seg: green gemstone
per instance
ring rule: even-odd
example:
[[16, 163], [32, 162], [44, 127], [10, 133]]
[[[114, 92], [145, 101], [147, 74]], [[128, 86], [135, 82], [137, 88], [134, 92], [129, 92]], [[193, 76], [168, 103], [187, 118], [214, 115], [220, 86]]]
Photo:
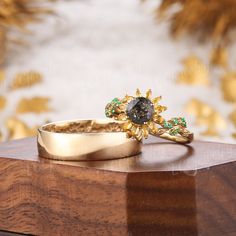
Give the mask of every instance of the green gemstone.
[[114, 98], [112, 101], [112, 103], [115, 103], [117, 105], [121, 104], [121, 103], [118, 98]]
[[178, 125], [179, 122], [177, 118], [174, 118], [173, 121], [175, 125]]
[[166, 121], [164, 121], [164, 128], [168, 128], [169, 129], [173, 127], [174, 126], [170, 123]]
[[185, 118], [181, 118], [181, 123], [185, 128], [187, 125]]

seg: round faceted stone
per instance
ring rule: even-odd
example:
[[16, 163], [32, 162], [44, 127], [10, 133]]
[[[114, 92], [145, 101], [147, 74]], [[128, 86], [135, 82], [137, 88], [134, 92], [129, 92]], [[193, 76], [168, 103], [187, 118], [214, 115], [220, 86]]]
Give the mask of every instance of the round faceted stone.
[[154, 112], [154, 107], [152, 102], [148, 99], [144, 97], [138, 97], [132, 100], [128, 103], [126, 111], [128, 116], [130, 119], [132, 121], [137, 124], [143, 124], [151, 120]]

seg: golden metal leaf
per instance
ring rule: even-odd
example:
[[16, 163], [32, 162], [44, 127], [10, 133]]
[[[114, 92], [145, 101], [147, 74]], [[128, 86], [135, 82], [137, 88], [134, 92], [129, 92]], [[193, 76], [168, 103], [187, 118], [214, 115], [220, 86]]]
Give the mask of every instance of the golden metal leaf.
[[147, 90], [146, 94], [146, 98], [150, 99], [152, 95], [152, 92], [150, 88], [149, 90]]
[[49, 103], [50, 99], [46, 97], [33, 97], [33, 98], [26, 99], [28, 98], [22, 98], [19, 102], [17, 106], [16, 111], [18, 113], [34, 113], [38, 114], [40, 113], [49, 112], [53, 110], [49, 107]]
[[222, 47], [218, 47], [214, 49], [211, 55], [210, 62], [212, 65], [224, 68], [228, 68], [228, 53], [226, 49]]
[[190, 85], [208, 85], [210, 84], [209, 77], [209, 72], [207, 68], [201, 60], [197, 57], [193, 55], [188, 57], [183, 60], [184, 70], [178, 74], [176, 82], [178, 83], [182, 83]]
[[36, 126], [31, 128], [24, 122], [16, 118], [13, 117], [8, 119], [7, 118], [6, 125], [8, 132], [9, 136], [8, 139], [17, 139], [31, 136], [35, 136], [37, 133], [37, 129], [40, 127]]
[[6, 106], [7, 101], [5, 97], [4, 96], [0, 96], [0, 110], [3, 110]]
[[192, 99], [191, 101], [187, 103], [186, 107], [186, 111], [190, 114], [195, 116], [196, 125], [206, 127], [206, 129], [202, 134], [202, 135], [215, 136], [219, 136], [220, 134], [220, 130], [222, 130], [226, 128], [226, 122], [224, 118], [220, 113], [216, 111], [216, 109], [209, 105], [197, 99]]
[[29, 71], [31, 72], [19, 73], [17, 74], [14, 79], [11, 85], [10, 84], [10, 89], [13, 90], [17, 89], [30, 87], [34, 85], [42, 82], [42, 75], [40, 73], [33, 71]]
[[137, 97], [141, 96], [141, 93], [139, 89], [136, 89], [136, 95]]
[[221, 87], [225, 101], [230, 102], [236, 102], [236, 72], [232, 71], [230, 71], [223, 75], [222, 79], [221, 80]]

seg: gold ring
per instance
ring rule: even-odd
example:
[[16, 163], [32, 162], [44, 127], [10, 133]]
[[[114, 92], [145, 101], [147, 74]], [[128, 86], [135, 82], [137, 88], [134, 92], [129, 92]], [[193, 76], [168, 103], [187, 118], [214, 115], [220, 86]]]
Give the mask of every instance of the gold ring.
[[106, 119], [104, 120], [78, 120], [58, 122], [47, 124], [39, 128], [37, 139], [39, 156], [56, 160], [72, 160], [76, 161], [81, 160], [104, 160], [121, 158], [140, 154], [142, 143], [135, 140], [127, 139], [126, 134], [123, 130], [123, 122], [120, 122]]
[[143, 139], [143, 138], [147, 138], [149, 134], [156, 136], [179, 143], [187, 144], [192, 141], [194, 136], [192, 132], [186, 130], [187, 124], [183, 117], [176, 117], [169, 120], [166, 120], [159, 114], [165, 111], [168, 108], [159, 104], [161, 96], [152, 99], [152, 93], [150, 89], [147, 91], [144, 97], [138, 88], [135, 96], [131, 96], [127, 95], [123, 98], [115, 98], [110, 102], [106, 105], [105, 112], [106, 116], [114, 119], [118, 121], [123, 121], [123, 129], [127, 134], [127, 138], [134, 138], [139, 141]]

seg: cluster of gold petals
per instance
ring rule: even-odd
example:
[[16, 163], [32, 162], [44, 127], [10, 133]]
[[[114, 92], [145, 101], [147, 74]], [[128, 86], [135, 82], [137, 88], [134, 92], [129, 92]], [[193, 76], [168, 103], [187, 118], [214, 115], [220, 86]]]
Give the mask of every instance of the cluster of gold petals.
[[211, 136], [219, 136], [221, 130], [226, 128], [226, 122], [224, 118], [225, 117], [222, 117], [220, 113], [216, 111], [213, 107], [197, 99], [193, 99], [187, 103], [186, 107], [186, 111], [190, 114], [195, 116], [196, 125], [207, 127], [205, 131], [201, 133], [202, 135]]
[[178, 74], [176, 82], [178, 83], [182, 83], [190, 85], [208, 85], [210, 84], [209, 77], [209, 71], [205, 64], [196, 56], [194, 55], [190, 55], [192, 56], [189, 56], [183, 60], [184, 70], [182, 71]]
[[[173, 36], [177, 37], [183, 34], [187, 34], [196, 38], [197, 35], [200, 40], [209, 40], [209, 38], [213, 38], [216, 41], [220, 39], [228, 40], [229, 35], [236, 26], [236, 1], [232, 0], [210, 0], [206, 1], [202, 0], [162, 0], [161, 4], [157, 10], [157, 17], [163, 19], [170, 18], [170, 31]], [[170, 11], [175, 7], [175, 11]]]
[[142, 97], [142, 95], [139, 89], [137, 89], [136, 92], [135, 96], [131, 96], [127, 95], [125, 97], [122, 101], [120, 114], [116, 117], [114, 117], [115, 119], [123, 121], [126, 121], [123, 128], [126, 132], [128, 137], [133, 137], [140, 141], [143, 138], [147, 138], [150, 133], [152, 134], [156, 134], [158, 132], [158, 128], [156, 124], [157, 123], [161, 124], [160, 123], [164, 121], [164, 119], [159, 114], [164, 111], [168, 108], [167, 107], [159, 105], [159, 101], [161, 100], [161, 97], [156, 97], [152, 99], [152, 93], [150, 89], [147, 91], [145, 96], [144, 97], [148, 99], [153, 103], [154, 107], [154, 114], [151, 120], [143, 124], [137, 124], [131, 121], [127, 115], [126, 114], [124, 109], [128, 103], [129, 102], [136, 97]]

